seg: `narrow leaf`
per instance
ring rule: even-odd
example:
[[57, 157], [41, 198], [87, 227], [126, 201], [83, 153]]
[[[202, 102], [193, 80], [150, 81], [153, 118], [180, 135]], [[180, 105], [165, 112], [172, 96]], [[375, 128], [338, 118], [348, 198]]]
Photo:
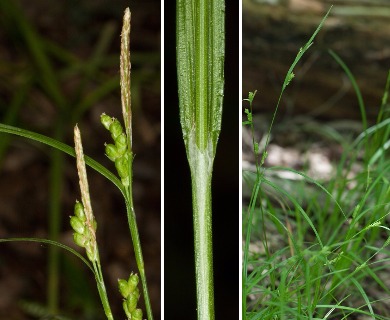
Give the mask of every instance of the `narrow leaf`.
[[[69, 155], [75, 157], [75, 153], [74, 148], [59, 141], [41, 134], [15, 127], [3, 124], [0, 123], [0, 132], [7, 133], [24, 137], [33, 140], [37, 141], [64, 152]], [[101, 174], [117, 186], [120, 191], [124, 194], [123, 186], [119, 179], [110, 171], [98, 162], [87, 156], [85, 156], [85, 160], [87, 165], [93, 169]]]

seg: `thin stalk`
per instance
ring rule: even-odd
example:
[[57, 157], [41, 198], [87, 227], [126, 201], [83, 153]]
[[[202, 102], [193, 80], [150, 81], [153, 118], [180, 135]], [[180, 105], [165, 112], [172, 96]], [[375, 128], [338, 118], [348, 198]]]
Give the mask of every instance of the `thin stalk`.
[[134, 249], [136, 261], [141, 280], [142, 284], [143, 291], [146, 310], [147, 316], [149, 320], [152, 320], [153, 318], [152, 310], [148, 290], [143, 258], [141, 244], [140, 242], [138, 229], [136, 221], [136, 217], [133, 205], [132, 195], [132, 191], [127, 195], [126, 204], [128, 222]]
[[133, 203], [132, 184], [133, 171], [132, 170], [133, 157], [132, 146], [132, 120], [131, 97], [131, 81], [130, 44], [131, 14], [129, 8], [127, 8], [124, 15], [122, 32], [121, 37], [120, 74], [122, 110], [126, 132], [128, 149], [127, 151], [129, 167], [128, 166], [129, 178], [129, 182], [127, 186], [125, 186], [127, 217], [135, 254], [137, 266], [140, 274], [143, 289], [145, 305], [147, 314], [148, 320], [153, 320], [152, 310], [148, 291], [143, 258], [142, 251]]
[[221, 125], [224, 82], [224, 0], [211, 1], [203, 0], [195, 0], [189, 1], [177, 0], [177, 11], [176, 15], [177, 23], [177, 67], [181, 125], [191, 174], [192, 186], [194, 236], [198, 320], [214, 319], [214, 298], [212, 248], [212, 225], [211, 192], [212, 168]]
[[114, 320], [110, 307], [104, 282], [103, 275], [101, 268], [100, 258], [96, 238], [96, 227], [94, 227], [94, 220], [96, 222], [93, 213], [89, 190], [85, 161], [80, 132], [76, 124], [74, 131], [74, 135], [76, 159], [78, 175], [83, 208], [85, 212], [85, 225], [89, 232], [83, 233], [84, 236], [88, 235], [88, 248], [86, 247], [88, 258], [92, 263], [97, 283], [97, 287], [106, 316], [108, 320]]
[[105, 314], [108, 320], [114, 320], [108, 299], [107, 292], [105, 286], [102, 272], [101, 267], [99, 255], [98, 256], [97, 261], [93, 262], [93, 267], [94, 271], [98, 290], [101, 300]]
[[195, 255], [195, 264], [197, 288], [198, 319], [214, 319], [214, 298], [213, 275], [212, 231], [212, 218], [211, 195], [212, 164], [213, 160], [207, 152], [203, 153], [197, 148], [190, 151], [189, 162], [190, 162], [192, 186], [193, 212], [194, 235]]

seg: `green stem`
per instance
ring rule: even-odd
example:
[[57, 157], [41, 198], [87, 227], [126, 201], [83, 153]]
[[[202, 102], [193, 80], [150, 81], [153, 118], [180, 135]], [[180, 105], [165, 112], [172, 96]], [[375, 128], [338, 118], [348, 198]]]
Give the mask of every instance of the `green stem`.
[[100, 262], [100, 258], [98, 257], [97, 261], [93, 262], [93, 266], [99, 295], [100, 296], [104, 311], [108, 320], [114, 320], [109, 303], [105, 286], [102, 272]]
[[177, 33], [177, 67], [181, 125], [191, 172], [192, 188], [196, 275], [198, 320], [207, 320], [214, 319], [213, 263], [212, 258], [212, 219], [211, 196], [212, 167], [221, 125], [224, 82], [224, 13], [225, 9], [223, 0], [195, 0], [189, 1], [177, 0]]
[[214, 296], [213, 273], [212, 235], [211, 181], [212, 175], [212, 165], [213, 161], [212, 150], [208, 148], [202, 152], [196, 145], [190, 143], [189, 160], [191, 171], [193, 207], [194, 238], [195, 248], [195, 260], [196, 274], [197, 294], [198, 320], [214, 320]]
[[134, 211], [132, 192], [132, 161], [128, 161], [130, 162], [130, 183], [128, 189], [126, 189], [126, 206], [128, 222], [130, 231], [135, 254], [136, 261], [142, 284], [144, 299], [148, 320], [153, 320], [152, 310], [148, 290], [144, 264], [142, 251], [136, 219], [135, 210]]

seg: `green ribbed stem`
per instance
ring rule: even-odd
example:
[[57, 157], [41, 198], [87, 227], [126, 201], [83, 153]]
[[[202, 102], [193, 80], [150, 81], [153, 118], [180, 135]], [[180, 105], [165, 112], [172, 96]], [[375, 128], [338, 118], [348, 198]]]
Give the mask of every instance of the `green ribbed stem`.
[[194, 232], [198, 320], [214, 320], [214, 298], [212, 248], [212, 221], [211, 198], [212, 167], [221, 126], [224, 83], [224, 52], [225, 48], [224, 39], [224, 14], [225, 9], [223, 0], [195, 0], [189, 1], [177, 0], [177, 30], [176, 34], [177, 44], [177, 62], [178, 84], [181, 123], [186, 150], [191, 172], [192, 186]]

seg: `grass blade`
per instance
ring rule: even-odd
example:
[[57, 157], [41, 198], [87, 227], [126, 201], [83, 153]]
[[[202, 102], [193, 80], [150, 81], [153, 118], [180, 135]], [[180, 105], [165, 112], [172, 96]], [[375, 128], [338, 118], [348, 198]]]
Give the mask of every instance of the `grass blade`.
[[[73, 148], [59, 141], [41, 134], [36, 133], [31, 131], [3, 124], [0, 123], [0, 132], [12, 134], [20, 136], [43, 143], [64, 152], [70, 156], [75, 157], [75, 153]], [[86, 164], [101, 174], [117, 186], [120, 191], [125, 195], [124, 190], [122, 184], [118, 178], [110, 171], [98, 162], [87, 156], [85, 156]]]

